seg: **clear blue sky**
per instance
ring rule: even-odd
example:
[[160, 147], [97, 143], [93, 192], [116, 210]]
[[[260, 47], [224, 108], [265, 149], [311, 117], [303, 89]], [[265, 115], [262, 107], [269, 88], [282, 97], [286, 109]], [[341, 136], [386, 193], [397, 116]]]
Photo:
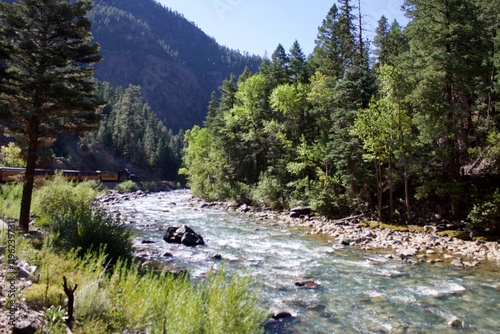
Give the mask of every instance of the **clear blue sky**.
[[[329, 10], [335, 2], [334, 0], [239, 0], [157, 0], [162, 4], [184, 15], [186, 19], [193, 22], [208, 35], [214, 37], [218, 43], [234, 49], [262, 56], [266, 53], [269, 57], [280, 43], [288, 51], [296, 38], [302, 48], [303, 52], [307, 55], [313, 51], [318, 30]], [[390, 24], [395, 18], [404, 26], [408, 22], [400, 8], [404, 0], [391, 0], [387, 1], [371, 0], [361, 0], [361, 4], [366, 36], [372, 37], [380, 16], [385, 15]], [[357, 0], [353, 0], [352, 5], [357, 4]]]

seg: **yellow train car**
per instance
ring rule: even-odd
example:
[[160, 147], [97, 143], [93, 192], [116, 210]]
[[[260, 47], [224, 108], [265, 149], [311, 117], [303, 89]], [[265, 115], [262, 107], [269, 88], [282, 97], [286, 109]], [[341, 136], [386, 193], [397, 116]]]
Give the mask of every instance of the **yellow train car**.
[[100, 180], [103, 182], [116, 182], [120, 181], [120, 173], [116, 172], [104, 171], [97, 171], [97, 174], [98, 172], [100, 176]]
[[0, 182], [12, 182], [17, 181], [24, 172], [24, 168], [4, 167], [0, 167]]
[[[61, 173], [64, 178], [69, 181], [85, 181], [92, 180], [106, 182], [117, 182], [121, 180], [122, 173], [110, 171], [90, 171], [68, 170], [35, 169], [35, 179], [48, 179], [52, 177], [57, 173]], [[25, 170], [24, 168], [0, 167], [0, 183], [13, 182], [21, 180]]]
[[93, 180], [98, 181], [100, 180], [100, 176], [97, 172], [93, 171], [80, 171], [79, 176], [79, 180], [82, 181], [89, 181]]

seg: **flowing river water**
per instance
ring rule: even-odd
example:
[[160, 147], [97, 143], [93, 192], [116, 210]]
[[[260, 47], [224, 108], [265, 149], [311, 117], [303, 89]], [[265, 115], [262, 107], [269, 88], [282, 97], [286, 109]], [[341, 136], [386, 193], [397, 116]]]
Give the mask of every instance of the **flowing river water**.
[[[338, 248], [336, 244], [324, 237], [306, 235], [303, 230], [291, 230], [269, 221], [263, 222], [245, 215], [212, 209], [198, 209], [189, 204], [190, 192], [183, 190], [155, 194], [114, 205], [126, 222], [131, 222], [138, 243], [146, 239], [155, 243], [143, 245], [148, 253], [158, 254], [158, 259], [180, 269], [187, 269], [193, 277], [203, 276], [206, 272], [224, 264], [229, 271], [253, 275], [257, 283], [257, 289], [266, 307], [272, 310], [285, 310], [293, 315], [278, 326], [268, 329], [268, 333], [500, 333], [500, 271], [498, 267], [485, 265], [473, 268], [455, 268], [448, 265], [422, 263], [413, 265], [397, 260], [387, 260], [383, 252], [369, 252], [350, 247]], [[206, 245], [194, 247], [165, 243], [162, 239], [166, 227], [186, 224], [203, 236]], [[296, 288], [295, 282], [310, 279], [321, 285], [318, 289]], [[459, 328], [450, 328], [447, 324], [455, 319]], [[220, 254], [224, 260], [218, 261], [211, 258], [216, 254]], [[164, 252], [171, 253], [173, 257], [163, 257]]]

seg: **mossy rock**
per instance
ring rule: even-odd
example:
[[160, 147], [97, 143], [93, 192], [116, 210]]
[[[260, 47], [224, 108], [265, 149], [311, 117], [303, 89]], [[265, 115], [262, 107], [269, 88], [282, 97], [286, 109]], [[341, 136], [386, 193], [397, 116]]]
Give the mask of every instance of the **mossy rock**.
[[380, 228], [384, 229], [388, 229], [393, 231], [402, 232], [409, 232], [410, 230], [408, 226], [404, 225], [400, 225], [384, 224], [380, 224]]
[[359, 226], [364, 227], [377, 228], [379, 228], [381, 224], [380, 222], [376, 221], [361, 221], [359, 224]]
[[456, 239], [466, 240], [470, 240], [468, 233], [464, 231], [450, 230], [447, 230], [438, 232], [437, 231], [437, 235], [445, 237], [458, 238]]
[[406, 232], [410, 231], [410, 227], [405, 225], [398, 225], [382, 223], [378, 221], [363, 221], [359, 223], [359, 226], [364, 227], [369, 227], [374, 229], [378, 228], [383, 229], [388, 229], [394, 231]]

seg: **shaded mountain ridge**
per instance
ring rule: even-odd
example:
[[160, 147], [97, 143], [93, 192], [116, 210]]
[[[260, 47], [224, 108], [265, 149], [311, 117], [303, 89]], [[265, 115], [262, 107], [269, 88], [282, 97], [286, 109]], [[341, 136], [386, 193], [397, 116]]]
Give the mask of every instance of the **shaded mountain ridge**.
[[195, 124], [201, 124], [206, 114], [211, 92], [215, 91], [222, 81], [231, 74], [239, 75], [247, 65], [252, 71], [256, 71], [261, 61], [260, 57], [241, 53], [218, 44], [214, 38], [208, 36], [193, 23], [188, 21], [180, 14], [167, 8], [154, 0], [95, 0], [90, 16], [94, 38], [101, 46], [101, 54], [104, 58], [96, 67], [95, 76], [102, 81], [107, 81], [116, 86], [141, 85], [142, 95], [154, 112], [174, 130], [190, 128]]

